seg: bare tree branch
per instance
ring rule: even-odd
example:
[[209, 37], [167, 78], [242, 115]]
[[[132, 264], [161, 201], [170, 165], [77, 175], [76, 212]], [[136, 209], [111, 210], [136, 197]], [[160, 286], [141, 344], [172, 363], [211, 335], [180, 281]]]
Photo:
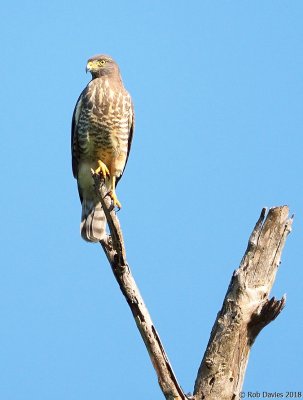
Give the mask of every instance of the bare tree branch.
[[287, 206], [276, 207], [269, 210], [268, 215], [263, 209], [249, 240], [247, 249], [242, 260], [239, 268], [234, 272], [223, 303], [212, 330], [209, 342], [198, 372], [195, 384], [193, 396], [185, 395], [176, 378], [158, 334], [156, 330], [134, 279], [127, 261], [123, 237], [118, 218], [112, 207], [110, 198], [107, 194], [103, 179], [99, 175], [93, 174], [96, 189], [106, 216], [110, 232], [105, 239], [100, 242], [111, 266], [112, 270], [122, 292], [130, 308], [140, 333], [147, 349], [158, 378], [159, 385], [166, 399], [171, 400], [237, 400], [242, 387], [250, 350], [259, 332], [279, 315], [285, 304], [286, 299], [284, 295], [281, 300], [269, 299], [269, 295], [280, 263], [281, 254], [288, 234], [291, 230], [292, 218], [288, 217], [289, 210]]
[[93, 174], [96, 190], [99, 196], [109, 225], [110, 235], [100, 242], [110, 264], [115, 277], [132, 313], [140, 333], [147, 349], [158, 378], [159, 385], [166, 399], [171, 400], [186, 400], [187, 398], [183, 392], [176, 378], [158, 334], [155, 328], [132, 274], [126, 259], [126, 255], [122, 233], [119, 221], [116, 214], [111, 205], [111, 201], [110, 197], [106, 195], [106, 189], [103, 181], [99, 175]]
[[281, 253], [288, 234], [291, 230], [292, 218], [288, 217], [289, 211], [287, 206], [271, 208], [266, 217], [266, 209], [262, 210], [260, 217], [250, 237], [247, 249], [239, 267], [234, 273], [222, 306], [212, 330], [210, 339], [200, 367], [195, 384], [194, 397], [197, 400], [205, 399], [210, 400], [227, 400], [238, 399], [242, 387], [250, 350], [253, 343], [258, 334], [265, 326], [276, 318], [282, 310], [286, 300], [284, 295], [281, 300], [268, 297], [275, 279], [276, 273], [280, 263]]

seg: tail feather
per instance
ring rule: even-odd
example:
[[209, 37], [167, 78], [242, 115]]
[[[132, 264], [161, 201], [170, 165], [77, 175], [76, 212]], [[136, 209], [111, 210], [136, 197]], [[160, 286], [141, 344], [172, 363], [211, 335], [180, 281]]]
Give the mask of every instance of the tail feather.
[[84, 198], [82, 202], [82, 214], [80, 228], [81, 235], [83, 239], [89, 242], [97, 242], [104, 238], [106, 234], [106, 220], [105, 215], [100, 202], [96, 202], [91, 199], [86, 199]]

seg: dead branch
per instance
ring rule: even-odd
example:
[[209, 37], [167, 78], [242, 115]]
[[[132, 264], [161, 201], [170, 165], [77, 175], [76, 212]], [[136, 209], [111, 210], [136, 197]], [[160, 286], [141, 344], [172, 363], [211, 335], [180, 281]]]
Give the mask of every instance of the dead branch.
[[194, 392], [195, 400], [205, 399], [210, 400], [227, 400], [238, 399], [242, 387], [250, 350], [253, 343], [259, 333], [263, 328], [277, 317], [284, 307], [286, 299], [284, 295], [280, 301], [274, 298], [268, 299], [280, 262], [281, 254], [288, 234], [291, 230], [292, 218], [288, 217], [289, 211], [287, 206], [271, 208], [266, 217], [266, 209], [263, 209], [249, 240], [247, 249], [239, 267], [234, 273], [222, 306], [212, 330], [210, 339], [197, 375]]
[[93, 177], [95, 183], [95, 187], [100, 198], [107, 220], [110, 232], [110, 235], [100, 242], [110, 264], [115, 277], [124, 296], [129, 306], [148, 352], [157, 375], [160, 387], [164, 395], [167, 400], [186, 400], [187, 398], [183, 392], [176, 378], [158, 334], [155, 328], [132, 274], [126, 259], [126, 255], [122, 232], [118, 218], [111, 204], [111, 199], [107, 194], [105, 186], [99, 175], [94, 174]]
[[116, 214], [111, 204], [111, 199], [107, 194], [103, 179], [99, 175], [93, 174], [95, 186], [107, 219], [110, 235], [100, 242], [106, 255], [119, 286], [129, 306], [146, 347], [157, 375], [160, 387], [166, 399], [171, 400], [230, 400], [239, 399], [251, 346], [261, 330], [278, 316], [285, 304], [285, 295], [280, 301], [274, 298], [268, 299], [280, 262], [281, 254], [288, 234], [291, 230], [292, 218], [288, 217], [289, 210], [287, 206], [271, 208], [268, 213], [263, 209], [249, 240], [247, 249], [239, 267], [233, 275], [224, 300], [222, 308], [218, 315], [212, 330], [209, 342], [199, 369], [195, 384], [193, 396], [185, 395], [177, 380], [164, 349], [132, 274], [126, 258], [126, 253], [121, 228]]

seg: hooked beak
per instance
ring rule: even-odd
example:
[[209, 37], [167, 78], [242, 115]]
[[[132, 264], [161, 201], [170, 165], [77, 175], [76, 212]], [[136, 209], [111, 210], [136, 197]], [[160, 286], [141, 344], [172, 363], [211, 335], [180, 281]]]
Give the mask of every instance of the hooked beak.
[[89, 70], [90, 72], [93, 64], [92, 61], [89, 61], [86, 66], [86, 74]]

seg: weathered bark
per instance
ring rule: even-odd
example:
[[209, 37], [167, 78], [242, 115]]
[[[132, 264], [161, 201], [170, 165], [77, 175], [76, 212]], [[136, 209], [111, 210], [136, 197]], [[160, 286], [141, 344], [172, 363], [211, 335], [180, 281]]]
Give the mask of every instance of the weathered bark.
[[287, 236], [291, 229], [292, 220], [288, 216], [289, 211], [287, 206], [271, 208], [265, 218], [266, 209], [262, 210], [261, 215], [250, 237], [247, 249], [239, 267], [234, 273], [222, 306], [212, 330], [210, 339], [200, 367], [195, 384], [194, 395], [196, 400], [204, 399], [211, 400], [227, 400], [238, 399], [242, 386], [251, 346], [259, 332], [269, 323], [276, 318], [283, 308], [286, 300], [284, 295], [280, 301], [268, 297], [275, 279], [276, 273], [280, 263], [281, 253]]
[[291, 229], [292, 219], [288, 218], [288, 206], [271, 208], [267, 215], [264, 208], [250, 237], [247, 249], [239, 267], [233, 274], [222, 308], [218, 315], [196, 379], [193, 396], [185, 395], [176, 378], [162, 344], [127, 263], [122, 233], [119, 222], [115, 212], [111, 206], [111, 199], [106, 194], [106, 190], [102, 179], [97, 175], [93, 175], [96, 190], [99, 195], [108, 223], [110, 234], [104, 240], [100, 242], [111, 266], [112, 270], [122, 292], [131, 310], [158, 377], [158, 381], [165, 398], [169, 400], [231, 400], [238, 399], [242, 386], [251, 346], [259, 332], [281, 312], [285, 304], [285, 296], [278, 300], [268, 298], [280, 262], [281, 254], [287, 235]]

